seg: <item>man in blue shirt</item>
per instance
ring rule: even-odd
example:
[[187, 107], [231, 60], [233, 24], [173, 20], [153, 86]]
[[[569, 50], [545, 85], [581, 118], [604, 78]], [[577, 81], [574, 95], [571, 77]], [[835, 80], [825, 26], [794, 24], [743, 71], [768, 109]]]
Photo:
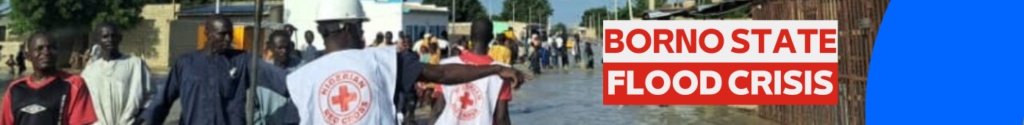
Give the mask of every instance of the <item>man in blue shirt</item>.
[[245, 125], [245, 109], [246, 91], [248, 80], [247, 70], [250, 55], [243, 51], [231, 49], [233, 31], [232, 22], [228, 19], [216, 14], [205, 22], [207, 43], [201, 50], [183, 55], [177, 58], [170, 71], [165, 87], [161, 88], [157, 92], [148, 108], [143, 115], [145, 122], [158, 125], [163, 123], [174, 101], [180, 98], [182, 108], [180, 124], [197, 125]]

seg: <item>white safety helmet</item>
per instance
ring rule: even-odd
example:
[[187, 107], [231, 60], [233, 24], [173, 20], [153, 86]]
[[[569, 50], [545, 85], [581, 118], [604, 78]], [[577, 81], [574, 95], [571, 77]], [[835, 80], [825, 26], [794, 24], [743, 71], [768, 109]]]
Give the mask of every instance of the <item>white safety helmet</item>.
[[370, 20], [366, 16], [361, 5], [360, 0], [320, 0], [317, 13], [316, 21], [346, 20], [366, 21]]

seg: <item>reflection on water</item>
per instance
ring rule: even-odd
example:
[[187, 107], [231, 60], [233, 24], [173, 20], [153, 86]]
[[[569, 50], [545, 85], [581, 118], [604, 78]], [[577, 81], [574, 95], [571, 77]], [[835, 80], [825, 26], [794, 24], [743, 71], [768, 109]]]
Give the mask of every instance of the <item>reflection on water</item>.
[[[578, 69], [557, 71], [548, 71], [541, 75], [535, 76], [535, 80], [525, 85], [514, 94], [514, 99], [510, 105], [510, 113], [514, 124], [527, 125], [678, 125], [682, 124], [691, 125], [776, 125], [777, 123], [757, 117], [750, 111], [736, 109], [721, 105], [679, 105], [667, 106], [645, 105], [602, 105], [602, 74], [600, 63], [595, 63], [595, 70], [582, 70]], [[601, 60], [599, 55], [595, 61]]]

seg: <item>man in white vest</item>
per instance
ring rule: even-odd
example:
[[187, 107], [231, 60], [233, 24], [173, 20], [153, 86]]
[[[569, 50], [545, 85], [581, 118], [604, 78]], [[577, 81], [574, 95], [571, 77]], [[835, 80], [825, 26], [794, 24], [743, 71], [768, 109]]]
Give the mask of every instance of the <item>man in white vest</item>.
[[503, 78], [518, 81], [522, 73], [510, 68], [498, 66], [438, 65], [427, 65], [417, 62], [416, 56], [411, 53], [400, 53], [394, 46], [371, 48], [364, 48], [365, 41], [360, 40], [362, 23], [368, 20], [363, 12], [358, 0], [321, 0], [317, 16], [318, 29], [323, 37], [325, 46], [325, 54], [319, 58], [310, 62], [288, 75], [288, 90], [298, 110], [302, 125], [394, 125], [399, 123], [399, 113], [404, 109], [398, 109], [409, 103], [399, 101], [409, 96], [400, 96], [410, 91], [416, 81], [422, 81], [444, 83], [461, 83], [491, 75], [497, 74]]
[[[506, 125], [511, 124], [508, 115], [508, 109], [507, 105], [511, 98], [511, 89], [520, 85], [515, 81], [505, 81], [496, 75], [492, 75], [483, 78], [477, 79], [465, 84], [452, 85], [452, 84], [443, 85], [441, 90], [445, 99], [443, 108], [435, 123], [441, 125], [467, 124], [468, 125], [484, 125], [493, 124]], [[492, 37], [492, 21], [484, 19], [472, 22], [470, 44], [468, 51], [464, 51], [458, 56], [445, 59], [441, 61], [441, 64], [462, 64], [482, 66], [501, 66], [508, 67], [508, 64], [504, 64], [494, 60], [488, 56], [489, 47]]]

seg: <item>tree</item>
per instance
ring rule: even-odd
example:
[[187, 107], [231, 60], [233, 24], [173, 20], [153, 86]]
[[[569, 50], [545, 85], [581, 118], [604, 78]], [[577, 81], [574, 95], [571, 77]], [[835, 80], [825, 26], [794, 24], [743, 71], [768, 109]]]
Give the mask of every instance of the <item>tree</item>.
[[422, 3], [425, 4], [432, 4], [441, 7], [449, 7], [449, 10], [455, 10], [454, 16], [450, 16], [450, 19], [452, 19], [456, 22], [467, 22], [475, 20], [485, 19], [489, 18], [488, 17], [487, 13], [482, 4], [477, 0], [454, 0], [455, 7], [451, 7], [453, 0], [423, 0]]
[[[648, 3], [649, 5], [649, 1], [647, 0], [631, 0], [634, 2], [633, 7], [633, 12], [634, 16], [638, 17], [642, 16], [644, 12], [648, 11], [650, 9]], [[660, 7], [665, 4], [667, 0], [655, 0], [655, 7]]]
[[13, 22], [12, 27], [13, 33], [17, 34], [43, 30], [51, 30], [59, 28], [82, 28], [87, 29], [95, 24], [106, 21], [117, 24], [125, 28], [131, 28], [141, 20], [140, 13], [143, 5], [145, 1], [141, 0], [11, 0], [12, 10], [10, 16]]
[[[648, 0], [632, 0], [632, 1], [631, 5], [624, 6], [619, 8], [617, 8], [617, 13], [618, 12], [616, 16], [621, 20], [628, 20], [632, 18], [630, 17], [629, 16], [629, 9], [632, 9], [633, 16], [638, 18], [644, 15], [643, 14], [643, 13], [649, 10]], [[659, 7], [665, 4], [667, 0], [655, 0], [655, 7]]]
[[[567, 26], [564, 23], [560, 22], [552, 26], [551, 32], [562, 32], [563, 34], [569, 32], [571, 32], [567, 30]], [[566, 32], [563, 32], [564, 31]]]
[[[612, 20], [612, 16], [616, 16], [611, 12], [606, 9], [606, 7], [599, 7], [595, 8], [592, 8], [585, 10], [583, 15], [580, 20], [582, 20], [580, 24], [581, 27], [587, 27], [593, 30], [598, 34], [602, 34], [604, 32], [601, 30], [597, 30], [599, 29], [603, 29], [603, 20]], [[623, 19], [625, 18], [621, 18], [619, 19]]]
[[544, 24], [546, 24], [547, 20], [552, 14], [554, 10], [552, 9], [548, 0], [505, 0], [503, 6], [503, 10], [500, 14], [503, 19], [515, 21], [526, 22], [534, 22]]
[[613, 16], [607, 9], [604, 9], [607, 7], [595, 7], [597, 8], [592, 8], [585, 10], [581, 18], [581, 22], [579, 26], [586, 27], [596, 26], [592, 24], [601, 25], [602, 25], [601, 21], [604, 20], [609, 20], [610, 17]]
[[499, 15], [492, 15], [490, 16], [491, 20], [496, 21], [507, 21], [507, 19], [505, 19]]

